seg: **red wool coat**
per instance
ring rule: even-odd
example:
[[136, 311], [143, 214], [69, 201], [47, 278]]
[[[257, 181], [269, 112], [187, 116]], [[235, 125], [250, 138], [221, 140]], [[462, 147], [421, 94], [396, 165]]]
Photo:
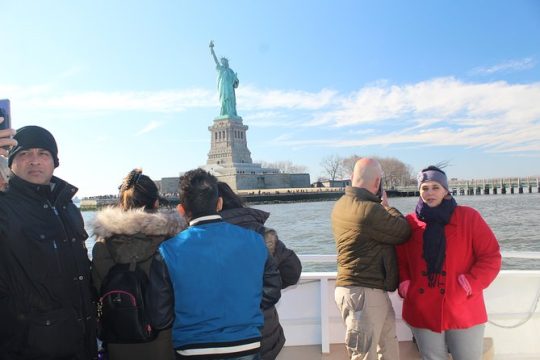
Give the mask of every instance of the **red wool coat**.
[[[426, 225], [418, 219], [415, 213], [406, 216], [411, 228], [411, 236], [409, 241], [397, 247], [400, 283], [410, 279], [410, 285], [404, 301], [402, 317], [411, 326], [439, 332], [451, 329], [463, 329], [487, 322], [487, 315], [482, 292], [496, 278], [501, 266], [501, 257], [499, 245], [492, 231], [477, 211], [466, 206], [457, 206], [449, 222], [445, 227], [446, 243], [446, 258], [437, 284], [432, 288], [428, 287], [427, 266], [422, 256], [423, 250], [423, 235]], [[471, 286], [472, 292], [469, 296], [459, 283], [457, 277], [463, 273]]]

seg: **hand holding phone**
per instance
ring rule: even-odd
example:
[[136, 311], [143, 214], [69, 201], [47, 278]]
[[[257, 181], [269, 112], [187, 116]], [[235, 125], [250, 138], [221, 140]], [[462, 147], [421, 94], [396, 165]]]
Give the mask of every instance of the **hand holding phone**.
[[0, 156], [0, 191], [4, 190], [9, 178], [9, 173], [10, 173], [7, 160], [6, 158]]
[[8, 99], [2, 99], [0, 102], [0, 155], [7, 156], [8, 151], [11, 146], [16, 146], [17, 142], [11, 138], [14, 134], [13, 130], [9, 131], [5, 129], [11, 129], [11, 120], [10, 103]]
[[377, 196], [382, 199], [383, 195], [383, 179], [381, 179], [379, 185], [379, 187], [377, 191], [376, 196]]
[[383, 188], [383, 179], [381, 179], [379, 185], [376, 195], [377, 196], [381, 199], [381, 204], [386, 207], [388, 207], [389, 206], [387, 197], [386, 193]]
[[383, 190], [381, 198], [381, 203], [384, 207], [388, 207], [390, 206], [388, 202], [388, 199], [386, 191]]
[[10, 105], [10, 101], [7, 99], [2, 99], [4, 100], [0, 100], [0, 117], [4, 119], [3, 120], [0, 124], [0, 130], [2, 130], [7, 129], [11, 127], [11, 118]]

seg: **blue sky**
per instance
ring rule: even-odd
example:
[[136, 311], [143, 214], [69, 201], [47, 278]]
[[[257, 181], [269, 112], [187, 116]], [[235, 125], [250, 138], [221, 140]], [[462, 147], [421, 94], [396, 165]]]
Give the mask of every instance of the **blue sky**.
[[115, 193], [122, 177], [134, 167], [142, 167], [151, 178], [174, 176], [205, 163], [210, 146], [209, 127], [219, 112], [215, 67], [207, 44], [213, 39], [218, 57], [226, 56], [241, 81], [237, 93], [237, 111], [248, 127], [248, 145], [254, 161], [288, 161], [308, 167], [313, 182], [322, 174], [321, 159], [332, 155], [347, 156], [351, 155], [395, 157], [412, 166], [416, 171], [429, 164], [449, 160], [448, 175], [464, 179], [540, 175], [540, 1], [329, 1], [325, 0], [229, 1], [12, 1], [0, 0], [1, 25], [0, 98], [11, 98], [13, 127], [38, 124], [52, 131], [59, 144], [60, 165], [55, 174], [80, 187], [79, 196]]

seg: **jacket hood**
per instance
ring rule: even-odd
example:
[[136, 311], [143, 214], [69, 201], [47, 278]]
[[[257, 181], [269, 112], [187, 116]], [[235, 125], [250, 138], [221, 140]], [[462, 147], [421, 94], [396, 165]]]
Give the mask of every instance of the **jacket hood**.
[[256, 231], [261, 227], [262, 227], [270, 215], [270, 213], [258, 209], [245, 207], [243, 208], [237, 208], [224, 210], [219, 213], [224, 221], [240, 226], [249, 228]]
[[117, 207], [107, 207], [97, 213], [92, 225], [94, 235], [106, 239], [114, 235], [126, 235], [143, 234], [147, 236], [158, 236], [171, 237], [177, 234], [187, 226], [185, 219], [179, 215], [176, 210], [160, 211], [153, 213], [146, 212], [142, 209], [137, 209], [125, 211]]
[[272, 255], [274, 255], [278, 237], [276, 231], [270, 228], [265, 227], [264, 224], [270, 215], [270, 213], [258, 209], [250, 208], [237, 208], [224, 210], [220, 214], [224, 221], [249, 229], [253, 230], [264, 236], [265, 244]]

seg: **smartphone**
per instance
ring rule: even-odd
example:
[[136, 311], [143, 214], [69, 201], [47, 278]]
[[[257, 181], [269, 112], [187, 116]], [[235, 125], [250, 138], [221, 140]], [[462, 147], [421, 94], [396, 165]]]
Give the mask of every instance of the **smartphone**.
[[6, 129], [11, 127], [11, 118], [10, 105], [10, 101], [7, 99], [3, 99], [1, 100], [0, 101], [0, 117], [4, 117], [4, 121], [0, 123], [0, 130]]
[[383, 195], [383, 180], [381, 179], [378, 190], [377, 191], [376, 196], [377, 196], [382, 199]]
[[9, 178], [10, 171], [8, 166], [8, 162], [6, 158], [2, 156], [0, 156], [0, 191], [3, 191], [4, 188], [6, 183], [8, 182]]

